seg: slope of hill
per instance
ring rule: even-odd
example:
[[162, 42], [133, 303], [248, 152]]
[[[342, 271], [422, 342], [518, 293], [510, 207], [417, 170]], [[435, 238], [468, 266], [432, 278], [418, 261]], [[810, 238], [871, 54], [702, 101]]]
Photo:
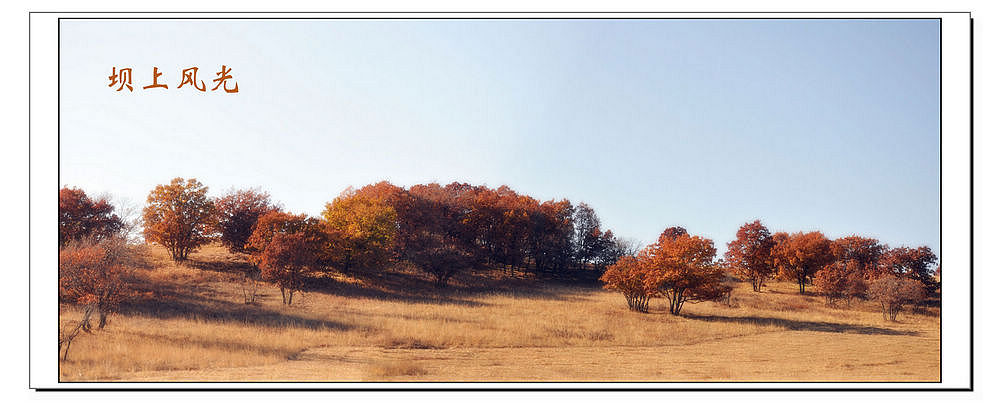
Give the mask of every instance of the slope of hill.
[[[340, 274], [314, 274], [303, 296], [291, 306], [283, 306], [277, 288], [261, 285], [257, 304], [245, 304], [242, 275], [247, 268], [240, 257], [214, 245], [192, 255], [188, 264], [173, 264], [162, 250], [150, 248], [149, 265], [133, 281], [139, 290], [151, 293], [125, 304], [103, 331], [78, 337], [67, 360], [59, 363], [62, 381], [674, 381], [939, 381], [940, 323], [938, 307], [901, 315], [899, 322], [884, 321], [876, 303], [859, 302], [829, 306], [823, 297], [798, 294], [796, 284], [775, 282], [758, 294], [741, 284], [728, 304], [712, 302], [689, 304], [680, 317], [668, 314], [663, 300], [654, 300], [648, 314], [629, 312], [621, 295], [595, 286], [486, 273], [457, 277], [448, 289], [435, 288], [431, 279], [406, 268], [373, 277], [357, 277]], [[65, 304], [60, 308], [62, 328], [70, 325], [81, 315], [77, 307]]]

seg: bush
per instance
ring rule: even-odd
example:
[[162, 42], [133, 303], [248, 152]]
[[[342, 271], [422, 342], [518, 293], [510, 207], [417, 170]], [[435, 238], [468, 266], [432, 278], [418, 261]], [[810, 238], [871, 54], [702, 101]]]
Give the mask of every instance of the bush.
[[648, 312], [649, 299], [657, 292], [648, 286], [645, 279], [645, 274], [642, 270], [639, 260], [633, 256], [625, 256], [607, 268], [600, 280], [605, 283], [604, 288], [621, 292], [625, 297], [629, 309], [633, 311]]
[[135, 266], [133, 249], [120, 237], [101, 239], [91, 237], [72, 242], [60, 250], [59, 259], [59, 299], [63, 302], [71, 302], [83, 305], [84, 315], [80, 323], [59, 341], [60, 349], [65, 345], [64, 359], [68, 356], [69, 345], [80, 331], [91, 332], [93, 328], [91, 318], [96, 313], [98, 317], [98, 329], [104, 329], [108, 316], [115, 311], [121, 302], [131, 294], [124, 279]]

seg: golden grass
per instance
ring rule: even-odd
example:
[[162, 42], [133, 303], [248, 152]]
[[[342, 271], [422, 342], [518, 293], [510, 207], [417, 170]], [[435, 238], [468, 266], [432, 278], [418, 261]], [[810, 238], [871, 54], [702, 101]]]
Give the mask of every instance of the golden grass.
[[373, 379], [392, 379], [402, 377], [406, 377], [421, 376], [427, 374], [427, 370], [420, 365], [412, 361], [400, 361], [385, 361], [374, 364], [371, 368], [371, 372]]
[[[138, 286], [153, 291], [155, 299], [126, 305], [102, 332], [81, 335], [73, 344], [68, 361], [60, 363], [60, 378], [67, 381], [120, 380], [490, 380], [938, 380], [940, 319], [934, 307], [926, 314], [904, 313], [896, 323], [884, 321], [875, 303], [859, 302], [850, 307], [828, 306], [822, 297], [798, 295], [795, 284], [775, 283], [759, 294], [742, 285], [734, 294], [731, 306], [711, 302], [686, 305], [681, 316], [669, 316], [661, 299], [652, 301], [648, 315], [628, 311], [620, 294], [590, 287], [528, 282], [514, 289], [475, 284], [479, 278], [469, 277], [446, 291], [423, 287], [431, 282], [414, 275], [412, 287], [393, 278], [359, 279], [337, 274], [316, 281], [323, 287], [308, 292], [292, 306], [283, 306], [276, 288], [264, 287], [258, 305], [244, 305], [239, 285], [241, 260], [216, 246], [193, 255], [190, 264], [174, 264], [155, 248], [150, 251], [151, 268], [139, 277]], [[81, 314], [70, 305], [60, 309], [64, 327]]]

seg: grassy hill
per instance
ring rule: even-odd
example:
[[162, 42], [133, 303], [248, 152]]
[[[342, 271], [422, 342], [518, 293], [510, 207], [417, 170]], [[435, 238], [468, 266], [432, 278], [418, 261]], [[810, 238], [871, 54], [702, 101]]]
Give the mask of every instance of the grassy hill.
[[[431, 278], [404, 267], [377, 276], [362, 277], [331, 273], [315, 274], [293, 306], [283, 306], [277, 288], [261, 285], [257, 304], [244, 304], [243, 273], [248, 269], [242, 257], [215, 245], [194, 253], [186, 264], [174, 264], [163, 249], [149, 248], [148, 267], [140, 270], [132, 284], [147, 294], [125, 304], [104, 330], [76, 338], [67, 361], [59, 363], [62, 381], [657, 381], [939, 381], [940, 360], [940, 309], [932, 306], [916, 314], [906, 312], [896, 323], [883, 320], [877, 303], [861, 302], [828, 306], [824, 297], [798, 294], [795, 283], [772, 282], [759, 294], [740, 284], [728, 304], [712, 302], [688, 304], [680, 317], [668, 314], [663, 300], [653, 300], [648, 315], [628, 311], [622, 297], [597, 285], [483, 273], [458, 276], [448, 289], [435, 288]], [[80, 309], [65, 303], [60, 308], [60, 327], [67, 328], [80, 318]]]

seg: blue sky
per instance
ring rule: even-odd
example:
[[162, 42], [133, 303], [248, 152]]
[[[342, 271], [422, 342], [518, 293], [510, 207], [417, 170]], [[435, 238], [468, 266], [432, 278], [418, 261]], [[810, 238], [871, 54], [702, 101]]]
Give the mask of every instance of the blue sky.
[[[231, 187], [261, 187], [291, 210], [315, 215], [344, 188], [385, 180], [401, 185], [458, 181], [495, 186], [504, 184], [542, 200], [567, 198], [592, 204], [608, 229], [646, 244], [668, 226], [680, 225], [714, 240], [721, 251], [742, 223], [758, 218], [774, 231], [821, 230], [833, 238], [853, 233], [874, 236], [891, 245], [927, 245], [939, 253], [939, 23], [935, 20], [303, 20], [63, 21], [61, 28], [61, 183], [95, 193], [107, 192], [142, 204], [150, 189], [177, 176], [198, 178], [216, 196]], [[176, 89], [183, 68], [196, 66], [207, 86], [223, 63], [239, 83], [239, 94]], [[107, 86], [112, 67], [133, 67], [133, 93], [118, 92]], [[140, 89], [151, 82], [153, 65], [171, 89]]]

